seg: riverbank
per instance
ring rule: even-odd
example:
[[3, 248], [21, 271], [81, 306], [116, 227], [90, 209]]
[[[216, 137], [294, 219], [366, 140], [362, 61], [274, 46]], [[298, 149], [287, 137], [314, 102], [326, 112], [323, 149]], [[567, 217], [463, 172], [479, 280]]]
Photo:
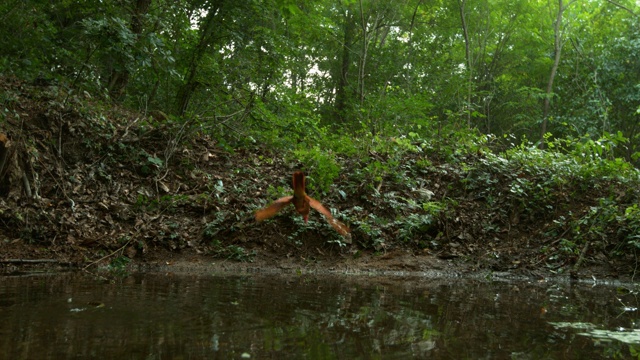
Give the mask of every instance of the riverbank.
[[[432, 139], [418, 133], [396, 138], [373, 138], [329, 150], [310, 143], [289, 149], [274, 149], [262, 144], [229, 147], [191, 123], [157, 114], [142, 115], [92, 100], [87, 94], [70, 96], [60, 87], [31, 85], [5, 77], [0, 84], [10, 100], [0, 132], [5, 135], [6, 166], [0, 187], [0, 253], [5, 267], [33, 266], [28, 262], [8, 260], [48, 260], [40, 266], [69, 266], [80, 269], [108, 269], [112, 271], [173, 263], [202, 264], [206, 268], [220, 262], [243, 269], [316, 269], [324, 271], [450, 271], [456, 273], [502, 273], [535, 277], [569, 275], [580, 278], [633, 278], [637, 267], [636, 242], [640, 221], [638, 172], [627, 163], [573, 154], [570, 149], [551, 152], [523, 146], [500, 152], [491, 150], [490, 137]], [[290, 207], [272, 219], [257, 224], [253, 218], [254, 211], [291, 192], [291, 172], [300, 169], [307, 173], [309, 194], [323, 202], [351, 231], [351, 244], [334, 231], [317, 211], [311, 213], [308, 225]]]

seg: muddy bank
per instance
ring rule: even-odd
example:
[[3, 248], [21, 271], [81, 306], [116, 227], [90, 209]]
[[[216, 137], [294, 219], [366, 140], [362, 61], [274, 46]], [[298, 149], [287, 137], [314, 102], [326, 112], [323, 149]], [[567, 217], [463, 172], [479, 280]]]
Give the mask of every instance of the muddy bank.
[[313, 259], [299, 259], [283, 257], [256, 257], [251, 263], [194, 254], [188, 255], [172, 253], [156, 254], [155, 259], [135, 260], [128, 262], [125, 266], [114, 268], [107, 262], [101, 262], [85, 264], [71, 263], [60, 260], [33, 261], [33, 259], [6, 259], [0, 263], [0, 274], [13, 274], [43, 272], [52, 273], [69, 271], [90, 273], [107, 279], [137, 273], [158, 273], [181, 276], [206, 276], [210, 275], [233, 276], [273, 275], [302, 276], [339, 276], [355, 277], [364, 281], [386, 279], [397, 281], [422, 281], [419, 279], [450, 279], [442, 281], [456, 281], [456, 279], [475, 279], [489, 281], [577, 282], [604, 285], [631, 286], [634, 280], [631, 276], [621, 276], [604, 268], [594, 266], [582, 269], [577, 276], [557, 274], [541, 269], [515, 269], [504, 271], [494, 271], [453, 260], [444, 260], [428, 254], [414, 254], [404, 249], [382, 255], [373, 253], [361, 254], [356, 257], [348, 253]]

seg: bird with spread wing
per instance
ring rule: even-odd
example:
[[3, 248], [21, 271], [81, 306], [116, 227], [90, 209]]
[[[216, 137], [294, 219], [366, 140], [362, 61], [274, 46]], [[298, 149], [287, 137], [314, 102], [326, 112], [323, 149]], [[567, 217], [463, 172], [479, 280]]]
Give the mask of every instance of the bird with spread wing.
[[350, 229], [344, 224], [333, 217], [330, 211], [326, 208], [318, 201], [308, 196], [305, 191], [305, 177], [304, 173], [300, 171], [293, 172], [293, 188], [294, 192], [293, 196], [288, 196], [278, 199], [265, 208], [258, 210], [255, 214], [256, 221], [261, 221], [275, 216], [278, 212], [289, 204], [293, 204], [297, 212], [303, 216], [305, 222], [307, 224], [310, 208], [313, 208], [322, 214], [333, 228], [339, 233], [350, 241]]

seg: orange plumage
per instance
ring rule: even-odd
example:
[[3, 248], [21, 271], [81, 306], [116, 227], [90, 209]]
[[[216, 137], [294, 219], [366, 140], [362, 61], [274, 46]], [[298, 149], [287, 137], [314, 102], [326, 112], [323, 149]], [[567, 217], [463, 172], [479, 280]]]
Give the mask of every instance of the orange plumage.
[[273, 217], [283, 208], [289, 204], [293, 204], [297, 212], [303, 216], [305, 223], [308, 221], [308, 216], [311, 208], [313, 208], [322, 214], [333, 227], [336, 231], [346, 238], [350, 239], [350, 229], [332, 216], [330, 211], [323, 206], [320, 202], [308, 196], [305, 191], [305, 177], [303, 172], [298, 171], [293, 173], [293, 183], [294, 195], [281, 198], [275, 201], [267, 207], [257, 211], [255, 215], [256, 221], [261, 221]]

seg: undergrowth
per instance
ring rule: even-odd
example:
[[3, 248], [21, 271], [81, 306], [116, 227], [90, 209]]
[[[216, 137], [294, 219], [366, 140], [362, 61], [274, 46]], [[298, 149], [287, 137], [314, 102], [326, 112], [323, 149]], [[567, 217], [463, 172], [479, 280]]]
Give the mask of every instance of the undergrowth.
[[[454, 251], [471, 251], [473, 239], [490, 239], [511, 242], [513, 236], [528, 236], [532, 242], [546, 245], [540, 247], [544, 259], [551, 263], [575, 263], [578, 258], [601, 253], [607, 256], [624, 256], [634, 253], [640, 247], [639, 172], [627, 162], [613, 155], [615, 148], [625, 141], [619, 134], [592, 141], [587, 138], [548, 140], [546, 151], [524, 139], [521, 143], [502, 151], [491, 150], [495, 138], [464, 132], [437, 139], [415, 132], [409, 132], [406, 136], [392, 137], [372, 136], [354, 139], [344, 136], [342, 141], [335, 135], [327, 139], [327, 145], [342, 144], [331, 148], [318, 144], [312, 147], [299, 147], [284, 156], [303, 164], [310, 177], [310, 188], [330, 197], [338, 206], [345, 222], [349, 223], [360, 247], [381, 251], [403, 244], [420, 249], [441, 251], [461, 242], [469, 245]], [[462, 140], [449, 144], [452, 136]]]

